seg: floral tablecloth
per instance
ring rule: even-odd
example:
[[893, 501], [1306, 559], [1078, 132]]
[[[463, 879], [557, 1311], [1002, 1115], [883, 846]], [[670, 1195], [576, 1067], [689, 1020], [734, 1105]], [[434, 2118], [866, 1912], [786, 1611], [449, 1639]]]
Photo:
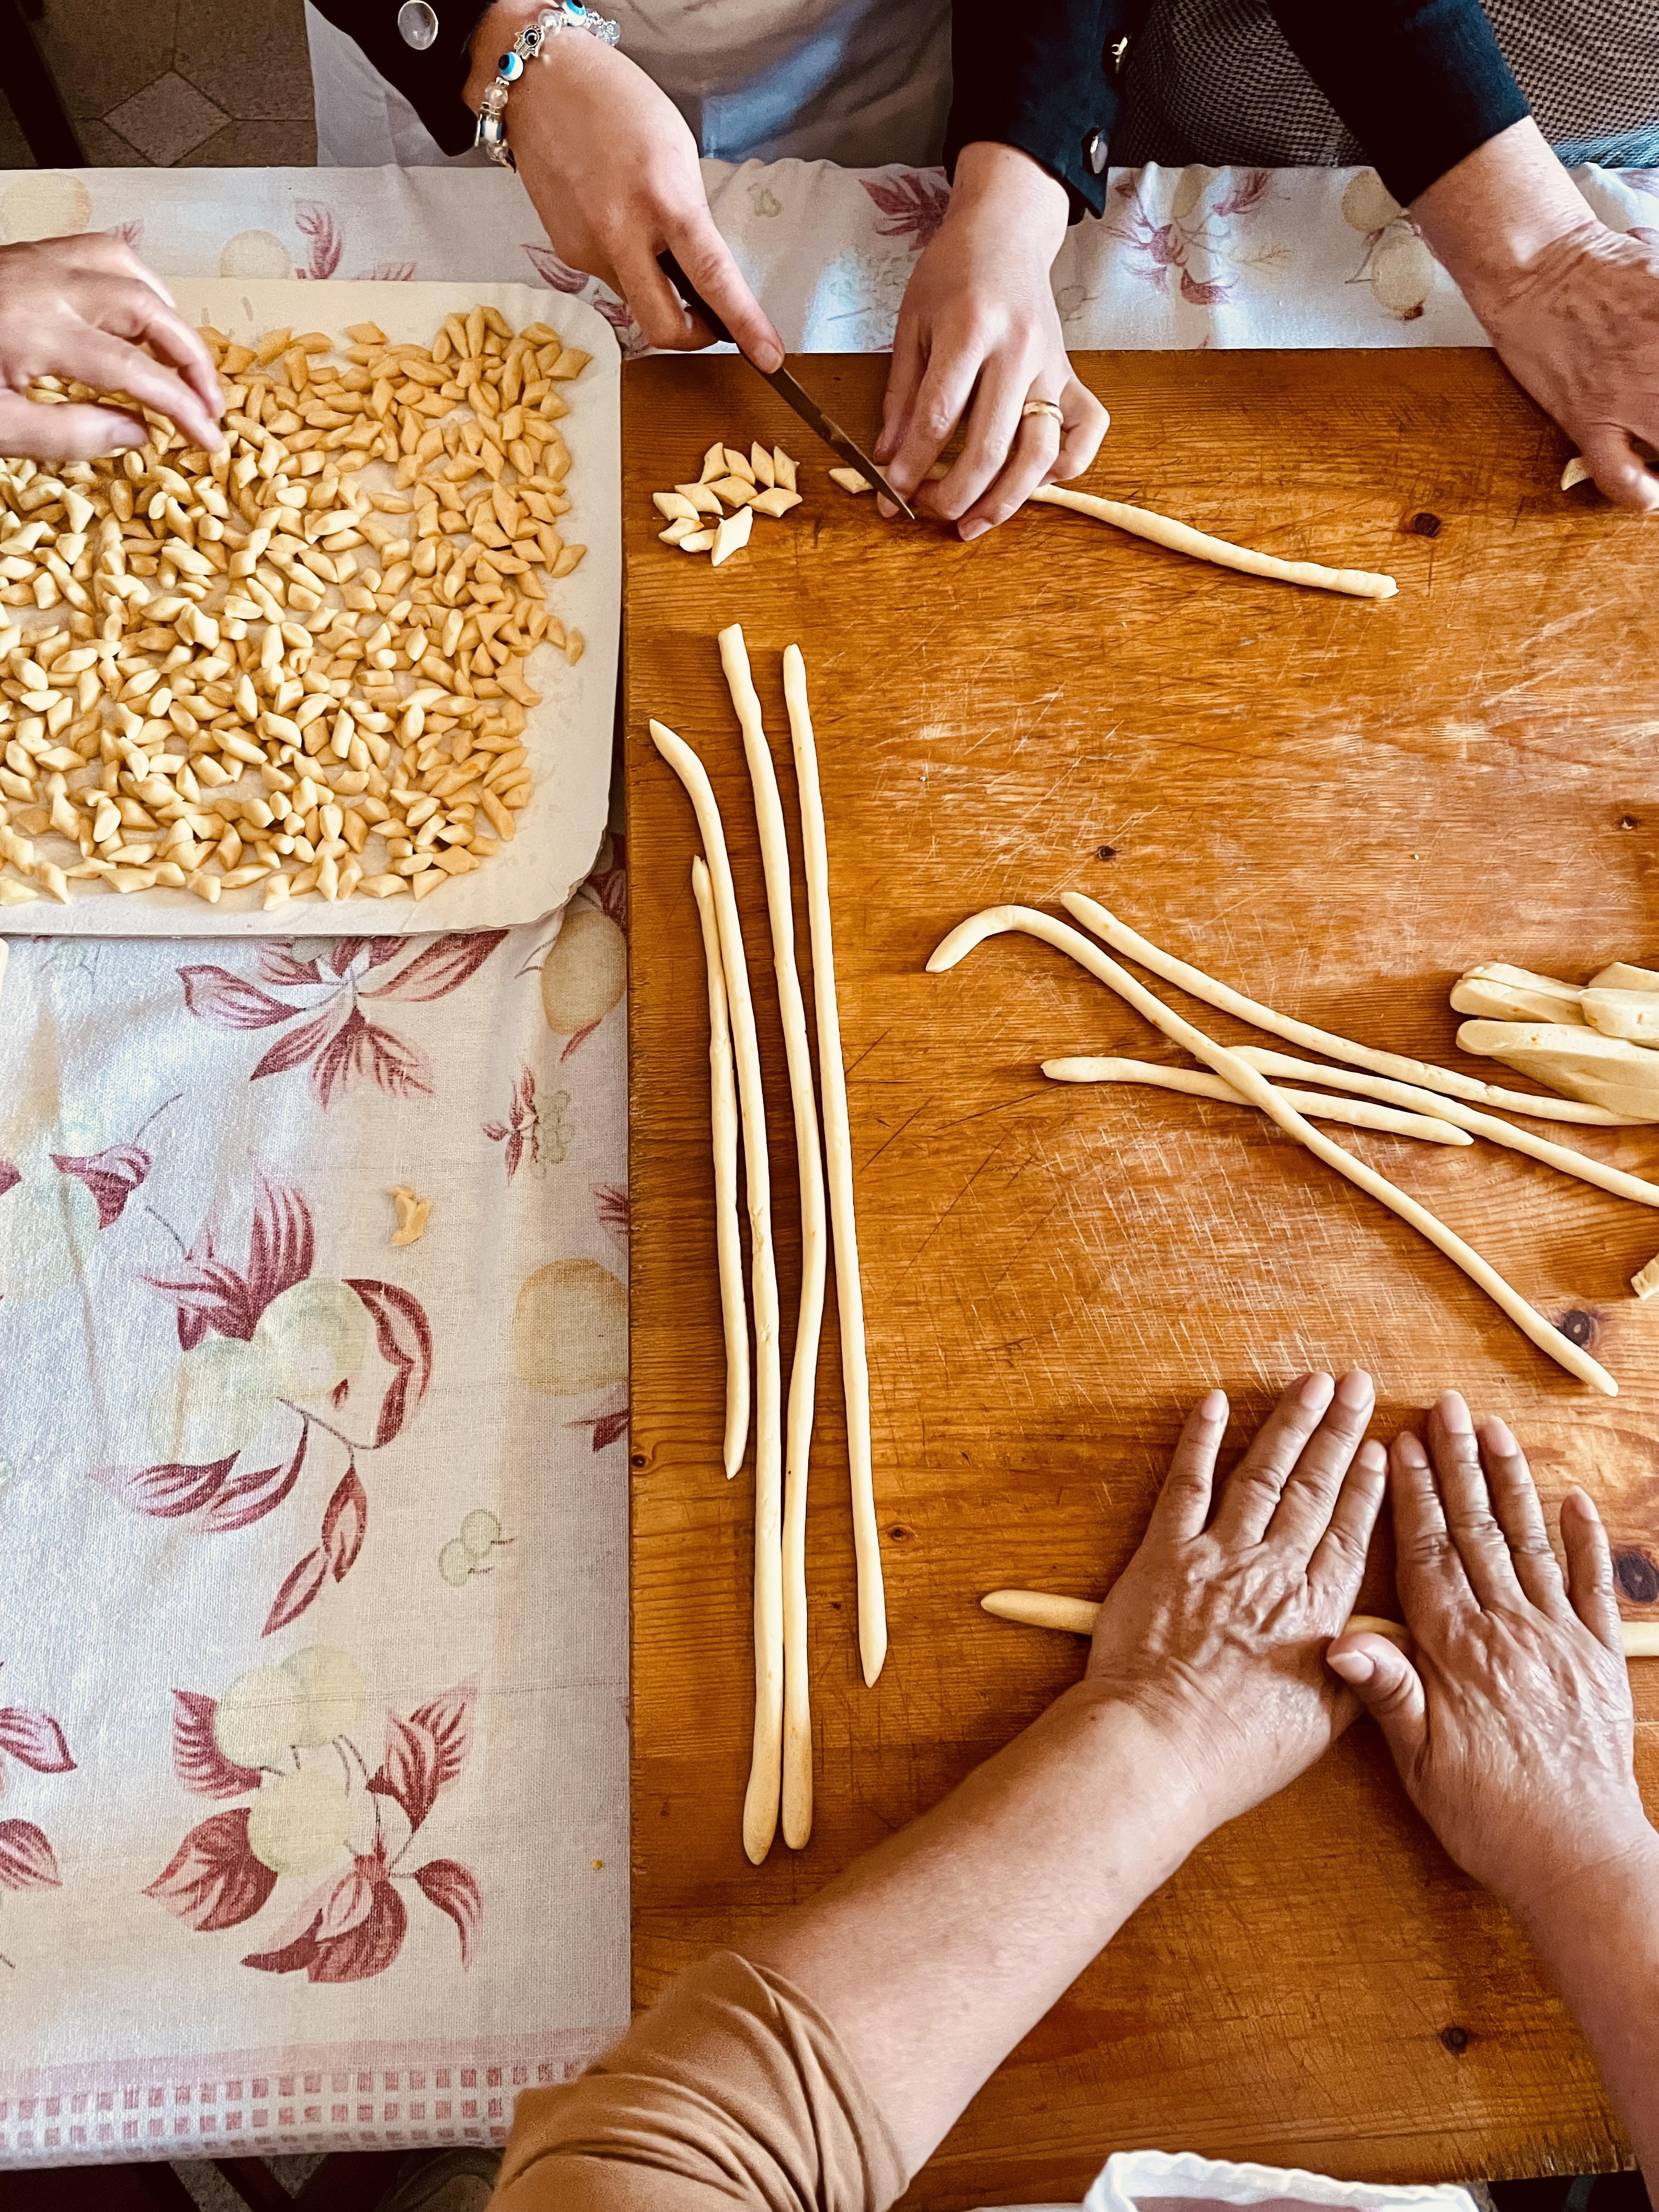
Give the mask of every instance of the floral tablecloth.
[[[572, 907], [536, 927], [411, 939], [303, 938], [264, 945], [14, 939], [0, 1007], [0, 2165], [501, 2140], [518, 2089], [578, 2067], [627, 2017], [625, 844], [616, 834]], [[1370, 346], [1480, 343], [1469, 313], [1371, 174], [1190, 170], [1114, 176], [1107, 217], [1071, 233], [1055, 279], [1075, 346]], [[0, 239], [118, 226], [163, 275], [541, 280], [595, 295], [551, 254], [515, 178], [460, 170], [29, 173], [0, 179]], [[885, 346], [908, 272], [946, 204], [939, 173], [783, 163], [707, 168], [715, 215], [788, 340], [807, 350]], [[1659, 226], [1656, 179], [1584, 172], [1586, 197], [1621, 228]], [[424, 1239], [393, 1249], [390, 1185], [433, 1199]], [[638, 336], [600, 295], [626, 349]]]

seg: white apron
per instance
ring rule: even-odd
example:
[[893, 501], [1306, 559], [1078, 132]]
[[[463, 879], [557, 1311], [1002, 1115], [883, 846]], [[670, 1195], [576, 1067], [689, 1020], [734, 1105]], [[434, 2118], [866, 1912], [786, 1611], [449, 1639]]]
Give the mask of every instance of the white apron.
[[[605, 9], [620, 21], [622, 51], [648, 73], [679, 109], [708, 159], [827, 160], [854, 167], [896, 161], [923, 167], [939, 159], [951, 94], [949, 0], [604, 0]], [[306, 13], [316, 106], [319, 163], [325, 166], [429, 166], [485, 157], [443, 154], [407, 100], [380, 76], [354, 41], [307, 2]]]

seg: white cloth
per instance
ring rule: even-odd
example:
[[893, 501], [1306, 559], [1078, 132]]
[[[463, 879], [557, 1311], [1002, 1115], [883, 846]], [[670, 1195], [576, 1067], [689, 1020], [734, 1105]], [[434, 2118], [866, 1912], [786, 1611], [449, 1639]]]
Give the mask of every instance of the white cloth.
[[[621, 27], [621, 50], [652, 77], [679, 109], [706, 157], [738, 161], [751, 158], [832, 161], [847, 167], [935, 162], [942, 148], [951, 90], [949, 0], [604, 0]], [[429, 166], [448, 161], [409, 101], [381, 77], [355, 43], [306, 1], [320, 163], [332, 167]]]

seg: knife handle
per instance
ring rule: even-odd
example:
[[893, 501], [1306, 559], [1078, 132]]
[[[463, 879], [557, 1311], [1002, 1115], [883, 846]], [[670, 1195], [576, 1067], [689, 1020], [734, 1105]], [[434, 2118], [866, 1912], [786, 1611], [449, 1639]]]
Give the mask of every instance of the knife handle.
[[696, 289], [671, 251], [665, 250], [657, 257], [658, 265], [671, 285], [679, 295], [686, 306], [703, 319], [717, 341], [731, 343], [736, 343], [722, 319]]

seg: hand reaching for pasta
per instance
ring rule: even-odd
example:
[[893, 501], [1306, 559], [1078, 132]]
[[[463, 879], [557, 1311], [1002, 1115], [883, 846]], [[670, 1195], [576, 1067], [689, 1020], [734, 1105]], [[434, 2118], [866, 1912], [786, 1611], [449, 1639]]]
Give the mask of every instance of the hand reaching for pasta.
[[1325, 1648], [1352, 1611], [1384, 1488], [1385, 1456], [1380, 1444], [1362, 1442], [1375, 1399], [1369, 1376], [1306, 1375], [1284, 1393], [1210, 1511], [1228, 1401], [1212, 1390], [1188, 1419], [1141, 1547], [1107, 1595], [1096, 1624], [1087, 1680], [1143, 1711], [1177, 1764], [1203, 1833], [1277, 1792], [1313, 1763], [1357, 1715], [1358, 1705], [1345, 1691], [1333, 1696]]
[[44, 404], [27, 397], [31, 381], [46, 374], [79, 381], [100, 392], [125, 394], [163, 415], [193, 445], [212, 453], [222, 444], [222, 397], [210, 356], [201, 339], [179, 316], [169, 293], [122, 240], [109, 234], [94, 233], [0, 246], [0, 453], [58, 462], [76, 461], [143, 444], [149, 434], [142, 416], [118, 404]]
[[1505, 1424], [1492, 1419], [1475, 1429], [1462, 1398], [1449, 1393], [1430, 1415], [1425, 1444], [1409, 1430], [1393, 1446], [1390, 1475], [1401, 1601], [1415, 1643], [1411, 1658], [1376, 1635], [1343, 1636], [1329, 1650], [1329, 1664], [1358, 1694], [1381, 1726], [1408, 1793], [1456, 1863], [1529, 1920], [1553, 1895], [1630, 1855], [1646, 1856], [1659, 1844], [1646, 1820], [1632, 1770], [1633, 1720], [1607, 1536], [1591, 1501], [1581, 1489], [1569, 1492], [1560, 1516], [1565, 1572], [1552, 1551], [1526, 1459]]

